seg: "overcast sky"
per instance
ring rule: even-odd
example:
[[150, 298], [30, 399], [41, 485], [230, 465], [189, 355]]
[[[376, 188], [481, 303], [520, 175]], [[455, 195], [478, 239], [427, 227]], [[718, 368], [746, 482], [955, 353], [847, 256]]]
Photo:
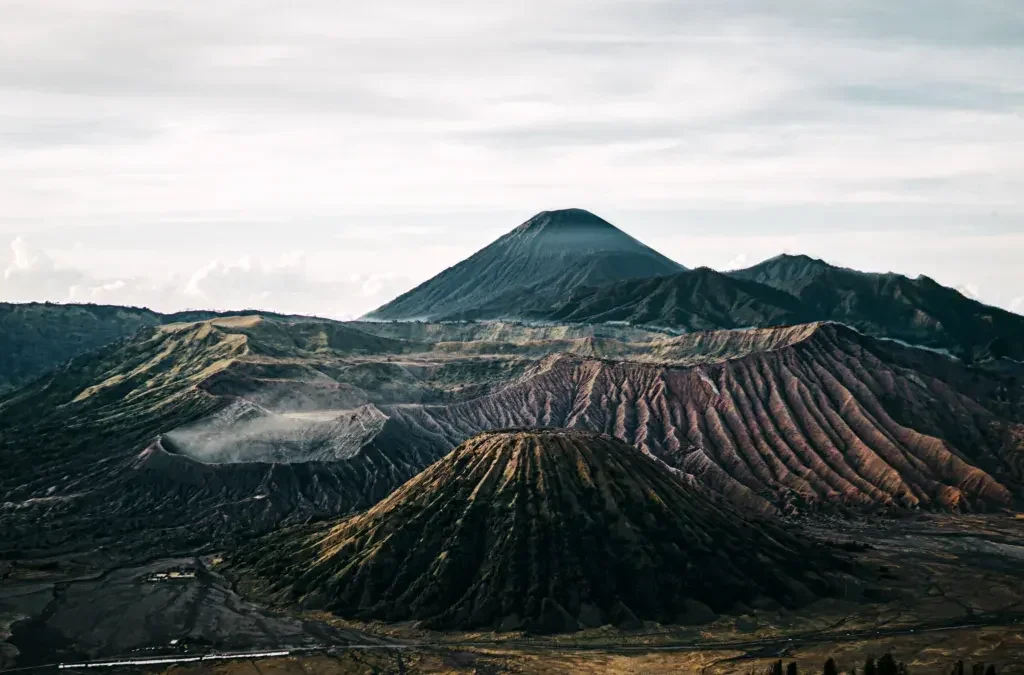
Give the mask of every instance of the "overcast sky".
[[0, 14], [0, 300], [86, 301], [147, 305], [156, 309], [257, 307], [338, 317], [359, 315], [453, 264], [541, 209], [586, 207], [687, 266], [740, 267], [785, 251], [802, 252], [858, 269], [928, 275], [995, 305], [1024, 311], [1024, 7], [1020, 0], [717, 0], [556, 0], [476, 1], [230, 0], [3, 0]]

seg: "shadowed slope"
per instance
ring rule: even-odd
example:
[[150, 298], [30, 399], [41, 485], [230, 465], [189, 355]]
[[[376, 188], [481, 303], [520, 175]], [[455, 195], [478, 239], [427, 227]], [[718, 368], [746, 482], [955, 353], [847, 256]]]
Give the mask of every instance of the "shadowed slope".
[[684, 268], [641, 243], [597, 216], [581, 209], [542, 212], [472, 256], [371, 313], [367, 317], [382, 320], [495, 318], [518, 315], [524, 303], [540, 294], [554, 299], [577, 287], [633, 278], [646, 278], [679, 272]]
[[802, 255], [782, 255], [746, 269], [728, 273], [734, 278], [757, 282], [791, 294], [805, 307], [805, 314], [815, 320], [841, 321], [867, 333], [947, 350], [965, 360], [980, 360], [1005, 357], [1024, 362], [1024, 317], [971, 299], [924, 276], [912, 279], [902, 275], [866, 273], [839, 267]]
[[635, 279], [613, 284], [578, 289], [562, 299], [552, 308], [529, 314], [544, 320], [567, 322], [597, 322], [614, 321], [634, 324], [670, 327], [677, 330], [693, 331], [797, 324], [808, 320], [809, 315], [799, 301], [787, 293], [758, 283], [731, 278], [706, 267], [673, 275], [649, 279]]
[[842, 566], [835, 558], [767, 524], [751, 523], [710, 503], [642, 453], [610, 437], [567, 431], [521, 430], [485, 433], [465, 443], [369, 511], [326, 529], [276, 534], [237, 555], [236, 562], [263, 579], [262, 591], [285, 601], [299, 601], [310, 607], [325, 607], [344, 616], [393, 620], [421, 619], [442, 628], [520, 628], [556, 632], [609, 622], [629, 624], [646, 619], [668, 623], [686, 619], [688, 611], [728, 611], [738, 603], [776, 601], [792, 607], [831, 590], [821, 575]]
[[1024, 362], [1024, 316], [982, 304], [923, 276], [913, 279], [897, 274], [874, 274], [836, 267], [810, 257], [783, 255], [746, 269], [723, 274], [706, 268], [650, 279], [637, 279], [578, 288], [553, 300], [545, 295], [526, 300], [518, 307], [522, 316], [538, 320], [564, 322], [620, 322], [690, 331], [789, 325], [814, 321], [839, 321], [869, 334], [943, 350], [971, 362], [1004, 358]]

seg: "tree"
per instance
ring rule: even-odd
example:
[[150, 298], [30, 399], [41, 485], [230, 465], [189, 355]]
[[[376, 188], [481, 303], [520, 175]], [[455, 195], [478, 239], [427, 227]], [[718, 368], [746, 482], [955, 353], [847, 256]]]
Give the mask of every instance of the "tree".
[[787, 667], [786, 671], [786, 675], [798, 675], [798, 670], [796, 662], [790, 662]]
[[964, 670], [964, 665], [963, 661], [957, 661], [954, 666], [951, 675], [964, 675], [965, 671]]
[[826, 662], [824, 666], [823, 675], [838, 675], [838, 670], [835, 662], [833, 658], [829, 658]]
[[984, 675], [985, 664], [981, 662], [977, 663], [974, 663], [972, 667], [972, 675]]
[[986, 671], [985, 675], [996, 675], [996, 670], [994, 665], [989, 665]]
[[783, 675], [783, 664], [781, 660], [779, 660], [772, 665], [771, 671], [771, 675]]
[[875, 663], [874, 657], [868, 657], [865, 662], [864, 671], [864, 675], [878, 675], [877, 669]]
[[877, 666], [877, 675], [899, 675], [899, 669], [896, 661], [891, 654], [887, 652], [879, 660]]

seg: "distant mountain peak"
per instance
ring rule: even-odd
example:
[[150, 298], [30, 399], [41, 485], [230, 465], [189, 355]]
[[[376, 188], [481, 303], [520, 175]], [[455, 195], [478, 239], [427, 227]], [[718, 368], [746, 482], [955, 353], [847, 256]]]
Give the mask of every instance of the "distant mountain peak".
[[833, 267], [835, 266], [822, 259], [803, 254], [781, 253], [764, 261], [763, 264], [782, 262], [786, 262], [806, 264], [811, 264], [823, 267]]
[[569, 208], [540, 212], [519, 226], [515, 231], [521, 232], [570, 228], [600, 228], [617, 230], [614, 225], [587, 210], [578, 208]]
[[468, 258], [370, 314], [367, 318], [389, 320], [485, 319], [522, 317], [527, 306], [542, 296], [554, 299], [578, 288], [605, 283], [670, 275], [685, 271], [684, 267], [662, 255], [600, 217], [584, 209], [570, 208], [539, 213]]
[[857, 271], [834, 265], [822, 259], [803, 254], [782, 253], [747, 268], [729, 271], [728, 274], [736, 278], [746, 278], [764, 281], [764, 277], [795, 279], [807, 279], [834, 272], [855, 272]]

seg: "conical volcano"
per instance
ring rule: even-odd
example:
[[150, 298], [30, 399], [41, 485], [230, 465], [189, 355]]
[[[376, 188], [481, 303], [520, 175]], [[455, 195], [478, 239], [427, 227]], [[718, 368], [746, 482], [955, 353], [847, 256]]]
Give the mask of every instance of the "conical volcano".
[[753, 523], [716, 506], [640, 451], [608, 436], [568, 431], [521, 430], [484, 433], [466, 442], [368, 512], [312, 531], [284, 531], [237, 554], [234, 563], [244, 576], [257, 579], [256, 592], [276, 601], [326, 609], [345, 617], [391, 621], [422, 620], [430, 627], [453, 629], [528, 629], [554, 633], [608, 623], [630, 627], [645, 619], [669, 623], [731, 611], [743, 603], [797, 605], [831, 589], [819, 573], [844, 566], [820, 547], [801, 541], [766, 523]]
[[470, 257], [371, 313], [368, 318], [383, 320], [419, 320], [517, 318], [526, 306], [543, 298], [557, 298], [575, 288], [628, 279], [647, 278], [677, 273], [685, 269], [592, 213], [581, 209], [565, 209], [540, 213]]

